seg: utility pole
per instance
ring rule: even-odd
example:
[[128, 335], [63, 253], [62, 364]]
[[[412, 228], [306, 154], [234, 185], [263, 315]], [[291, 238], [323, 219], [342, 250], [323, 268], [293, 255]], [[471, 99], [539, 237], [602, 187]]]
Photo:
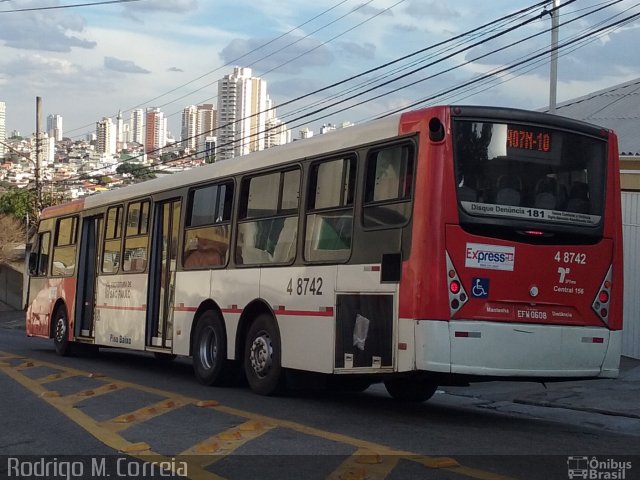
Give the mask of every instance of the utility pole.
[[42, 149], [42, 99], [38, 95], [36, 98], [36, 160], [34, 172], [36, 192], [36, 213], [39, 215], [42, 205], [42, 190], [40, 176], [41, 155]]
[[558, 54], [558, 40], [559, 18], [559, 14], [560, 0], [553, 0], [553, 9], [550, 13], [552, 18], [551, 41], [550, 81], [549, 113], [554, 114], [556, 110], [557, 84]]

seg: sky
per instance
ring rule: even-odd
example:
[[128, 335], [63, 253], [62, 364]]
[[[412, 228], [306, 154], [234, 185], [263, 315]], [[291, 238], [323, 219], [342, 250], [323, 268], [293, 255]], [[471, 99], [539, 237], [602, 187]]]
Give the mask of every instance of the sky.
[[[99, 0], [0, 0], [0, 100], [6, 103], [6, 134], [16, 129], [24, 136], [35, 131], [35, 97], [42, 97], [44, 122], [49, 114], [62, 114], [64, 136], [77, 139], [95, 130], [95, 122], [106, 116], [115, 117], [120, 109], [127, 120], [131, 108], [160, 107], [169, 118], [170, 132], [179, 137], [181, 109], [190, 104], [216, 103], [217, 81], [238, 66], [251, 68], [254, 75], [264, 78], [278, 115], [296, 133], [302, 126], [317, 130], [323, 123], [362, 122], [391, 112], [434, 104], [481, 104], [533, 109], [545, 107], [549, 101], [549, 53], [551, 18], [542, 2], [514, 0], [448, 0], [328, 0], [320, 3], [303, 0], [143, 0], [69, 8], [65, 7]], [[561, 102], [640, 77], [640, 17], [625, 19], [640, 12], [640, 4], [633, 0], [558, 0], [560, 20], [557, 99]], [[535, 9], [463, 37], [467, 32], [538, 3]], [[536, 55], [535, 61], [504, 69]], [[343, 81], [334, 88], [313, 92]], [[39, 7], [64, 7], [46, 10]]]

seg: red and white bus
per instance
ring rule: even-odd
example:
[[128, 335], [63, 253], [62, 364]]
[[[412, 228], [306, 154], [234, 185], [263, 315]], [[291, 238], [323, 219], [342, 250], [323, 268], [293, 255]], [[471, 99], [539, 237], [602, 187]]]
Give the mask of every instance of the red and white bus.
[[89, 197], [44, 210], [31, 257], [27, 335], [53, 338], [57, 352], [64, 355], [76, 343], [193, 357], [195, 375], [204, 384], [222, 384], [240, 366], [254, 392], [271, 395], [282, 389], [285, 369], [330, 374], [355, 386], [383, 380], [392, 397], [424, 401], [441, 385], [500, 378], [538, 380], [617, 376], [619, 366], [622, 322], [622, 244], [617, 142], [614, 132], [559, 116], [505, 108], [446, 106], [414, 111]]

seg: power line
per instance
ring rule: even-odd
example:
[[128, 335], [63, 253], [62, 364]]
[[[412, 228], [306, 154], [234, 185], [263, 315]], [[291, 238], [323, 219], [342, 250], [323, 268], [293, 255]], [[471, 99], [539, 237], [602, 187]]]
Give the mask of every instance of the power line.
[[[125, 113], [152, 103], [161, 98], [167, 96], [212, 74], [228, 66], [236, 63], [240, 60], [274, 43], [306, 25], [323, 16], [350, 0], [342, 0], [333, 6], [316, 15], [275, 38], [237, 57], [221, 66], [207, 72], [194, 79], [157, 96], [147, 101], [140, 103], [133, 107], [124, 110]], [[205, 85], [182, 96], [160, 105], [161, 108], [176, 102], [214, 84], [214, 82]], [[374, 0], [368, 0], [367, 2], [360, 5], [346, 14], [341, 16], [338, 20], [350, 15], [359, 9], [372, 2]], [[89, 124], [69, 130], [69, 132], [74, 132], [92, 126]], [[325, 25], [317, 30], [318, 31], [337, 21], [337, 19]], [[297, 42], [293, 42], [286, 45], [284, 48], [292, 45]], [[173, 116], [180, 112], [175, 112], [167, 116]], [[302, 37], [307, 39], [308, 36]]]
[[[474, 84], [482, 82], [499, 74], [502, 74], [520, 67], [549, 54], [553, 49], [546, 49], [540, 53], [526, 57], [522, 60], [498, 69], [494, 72], [477, 77], [474, 79], [442, 92], [400, 109], [393, 110], [377, 118], [383, 118], [417, 106], [428, 101], [436, 99]], [[557, 49], [562, 49], [574, 46], [566, 55], [585, 45], [579, 45], [580, 42], [587, 43], [591, 41], [595, 41], [599, 36], [619, 28], [631, 22], [640, 17], [640, 12], [626, 17], [620, 20], [595, 30], [589, 28], [590, 31], [571, 40], [563, 42]], [[356, 105], [352, 105], [344, 108], [338, 111], [344, 111], [354, 107]], [[361, 104], [369, 102], [377, 98], [366, 99]], [[184, 163], [190, 159], [191, 155], [184, 159]], [[170, 160], [162, 163], [175, 163]], [[162, 166], [162, 164], [153, 167], [154, 169]], [[610, 17], [614, 18], [620, 14]], [[203, 152], [195, 152], [198, 154]]]
[[24, 8], [8, 10], [0, 10], [0, 13], [8, 13], [27, 12], [49, 10], [64, 9], [86, 7], [103, 5], [128, 3], [142, 1], [140, 0], [107, 0], [96, 2], [64, 5], [54, 6], [38, 7]]
[[[277, 108], [280, 108], [321, 92], [323, 92], [373, 72], [387, 67], [433, 49], [440, 47], [463, 38], [468, 35], [473, 35], [488, 27], [512, 18], [517, 17], [531, 11], [549, 2], [545, 0], [502, 17], [496, 20], [487, 23], [451, 38], [421, 49], [384, 64], [348, 78], [334, 83], [280, 104]], [[196, 137], [210, 134], [213, 131], [209, 131], [183, 140], [189, 140]], [[334, 106], [330, 105], [322, 109], [316, 110], [308, 115], [318, 114], [318, 112]], [[291, 121], [298, 121], [306, 116], [300, 116]], [[259, 112], [249, 117], [254, 117], [263, 113]], [[216, 130], [219, 130], [227, 125], [222, 126], [218, 126]], [[114, 163], [113, 165], [123, 163], [129, 160]], [[96, 171], [102, 170], [102, 168], [93, 170]], [[235, 122], [243, 121], [241, 118]], [[478, 44], [473, 44], [470, 49]], [[155, 152], [146, 152], [150, 154]]]
[[[449, 93], [455, 90], [459, 90], [469, 85], [477, 82], [482, 81], [488, 77], [486, 75], [471, 82], [468, 82], [464, 84], [459, 86], [455, 89], [451, 89], [444, 92], [439, 95], [444, 95]], [[387, 95], [396, 91], [400, 89], [398, 88], [391, 92], [386, 93], [377, 97], [368, 99], [361, 102], [359, 104], [353, 105], [343, 108], [337, 112], [333, 112], [333, 114], [347, 110], [355, 107], [364, 103], [369, 102], [381, 96]], [[294, 122], [306, 118], [330, 107], [336, 105], [331, 105], [331, 106], [315, 111], [310, 114], [301, 116], [296, 118], [290, 121]], [[186, 156], [185, 158], [188, 162], [195, 155], [199, 154], [204, 152], [196, 152], [195, 154]], [[164, 163], [169, 163], [167, 162], [173, 163], [175, 159], [171, 159], [155, 166], [152, 168], [158, 168]], [[514, 68], [520, 64], [516, 64], [510, 66], [502, 70], [505, 71], [510, 68]], [[536, 58], [536, 56], [527, 59], [526, 62], [529, 62]], [[564, 47], [571, 44], [570, 43], [566, 43], [562, 45]], [[611, 28], [611, 25], [610, 25], [605, 28]], [[597, 33], [603, 29], [601, 29], [595, 32]], [[421, 102], [425, 102], [424, 98]], [[592, 33], [588, 35], [594, 35]], [[488, 39], [484, 41], [490, 41]], [[338, 102], [343, 104], [344, 102]], [[236, 142], [230, 142], [231, 144]], [[222, 147], [227, 145], [221, 145]], [[366, 91], [362, 94], [367, 93]], [[268, 129], [267, 131], [272, 129]], [[476, 44], [473, 45], [476, 46]], [[497, 72], [500, 73], [502, 72]], [[404, 107], [407, 108], [409, 107]], [[393, 112], [396, 113], [398, 112]]]

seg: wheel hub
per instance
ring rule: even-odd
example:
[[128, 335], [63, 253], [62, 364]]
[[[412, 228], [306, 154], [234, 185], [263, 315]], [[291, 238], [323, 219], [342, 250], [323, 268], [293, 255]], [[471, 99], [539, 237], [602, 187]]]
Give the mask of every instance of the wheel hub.
[[56, 340], [61, 343], [64, 339], [66, 335], [66, 327], [64, 319], [61, 317], [57, 319], [56, 326]]
[[217, 355], [216, 335], [212, 328], [208, 328], [203, 336], [199, 346], [199, 357], [204, 367], [208, 369], [212, 368], [215, 362]]
[[267, 334], [263, 334], [256, 337], [251, 345], [250, 354], [251, 367], [258, 377], [262, 377], [266, 376], [271, 368], [272, 364], [273, 350], [270, 337]]

